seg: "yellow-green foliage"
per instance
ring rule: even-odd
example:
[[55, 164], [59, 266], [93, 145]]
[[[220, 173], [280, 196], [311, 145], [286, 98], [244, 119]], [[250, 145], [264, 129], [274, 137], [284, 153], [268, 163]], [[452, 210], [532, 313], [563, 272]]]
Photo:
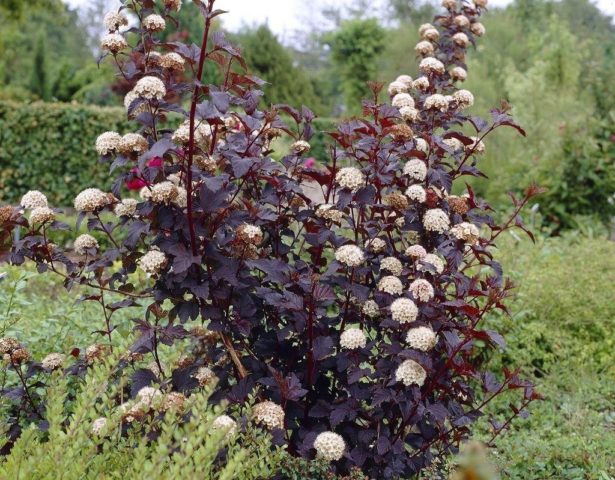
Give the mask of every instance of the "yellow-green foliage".
[[[69, 385], [66, 379], [59, 376], [54, 377], [47, 393], [47, 408], [48, 432], [43, 432], [33, 425], [28, 428], [14, 445], [10, 454], [0, 459], [0, 479], [75, 479], [194, 479], [229, 480], [233, 479], [252, 480], [272, 477], [282, 456], [282, 451], [272, 451], [270, 439], [262, 433], [250, 429], [227, 440], [224, 431], [212, 430], [212, 423], [216, 416], [222, 413], [221, 408], [209, 406], [207, 394], [199, 393], [189, 397], [189, 422], [183, 423], [177, 413], [169, 410], [163, 420], [136, 428], [127, 436], [121, 436], [119, 413], [115, 407], [118, 388], [107, 388], [107, 382], [116, 363], [112, 361], [89, 372], [73, 403], [68, 402]], [[107, 418], [107, 425], [101, 436], [92, 435], [92, 423], [99, 417]], [[146, 437], [154, 431], [158, 433], [156, 440], [150, 441]]]
[[22, 194], [31, 189], [38, 189], [45, 191], [53, 205], [70, 206], [74, 198], [81, 190], [93, 186], [109, 190], [112, 182], [107, 165], [100, 164], [94, 146], [97, 136], [110, 129], [122, 133], [130, 132], [124, 109], [67, 104], [56, 104], [42, 103], [24, 104], [9, 102], [0, 102], [0, 196], [0, 202], [17, 202]]

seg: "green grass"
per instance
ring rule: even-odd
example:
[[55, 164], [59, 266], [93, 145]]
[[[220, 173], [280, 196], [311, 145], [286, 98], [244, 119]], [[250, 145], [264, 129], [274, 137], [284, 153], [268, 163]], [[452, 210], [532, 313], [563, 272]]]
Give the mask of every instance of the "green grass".
[[[546, 239], [533, 246], [529, 241], [518, 242], [506, 241], [501, 247], [500, 257], [507, 272], [513, 276], [519, 286], [510, 317], [492, 318], [490, 323], [504, 333], [508, 343], [507, 351], [492, 360], [496, 364], [518, 367], [535, 382], [546, 399], [533, 405], [529, 419], [517, 421], [511, 430], [498, 441], [498, 459], [504, 479], [593, 479], [606, 480], [615, 478], [615, 299], [615, 243], [595, 239]], [[495, 407], [501, 412], [507, 407], [503, 402]]]

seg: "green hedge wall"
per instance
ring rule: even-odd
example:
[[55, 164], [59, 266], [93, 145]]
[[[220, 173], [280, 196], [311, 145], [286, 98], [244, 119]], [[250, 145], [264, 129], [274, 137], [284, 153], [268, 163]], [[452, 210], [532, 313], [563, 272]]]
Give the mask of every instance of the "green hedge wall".
[[107, 165], [100, 164], [94, 147], [97, 136], [105, 131], [114, 130], [122, 133], [131, 131], [123, 109], [56, 103], [38, 103], [26, 104], [11, 102], [0, 102], [0, 203], [17, 203], [23, 193], [31, 189], [38, 189], [45, 193], [53, 206], [70, 206], [74, 198], [82, 189], [90, 187], [110, 188], [112, 182]]

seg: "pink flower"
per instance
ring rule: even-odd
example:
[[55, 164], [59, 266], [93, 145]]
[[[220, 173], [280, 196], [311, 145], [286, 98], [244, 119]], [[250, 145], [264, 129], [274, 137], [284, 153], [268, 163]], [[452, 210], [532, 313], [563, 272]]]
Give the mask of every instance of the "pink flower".
[[304, 165], [305, 168], [312, 168], [314, 167], [316, 163], [316, 159], [312, 157], [310, 157], [305, 160]]

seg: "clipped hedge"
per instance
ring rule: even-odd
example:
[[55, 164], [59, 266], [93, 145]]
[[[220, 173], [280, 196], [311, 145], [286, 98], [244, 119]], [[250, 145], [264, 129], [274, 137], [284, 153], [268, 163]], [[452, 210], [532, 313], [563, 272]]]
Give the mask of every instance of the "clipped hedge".
[[83, 189], [92, 186], [111, 188], [111, 178], [108, 173], [108, 166], [100, 164], [94, 146], [97, 136], [108, 129], [123, 132], [131, 131], [123, 109], [58, 103], [37, 103], [27, 104], [11, 102], [0, 102], [0, 202], [16, 203], [25, 192], [31, 189], [44, 191], [53, 206], [70, 206], [74, 197]]

